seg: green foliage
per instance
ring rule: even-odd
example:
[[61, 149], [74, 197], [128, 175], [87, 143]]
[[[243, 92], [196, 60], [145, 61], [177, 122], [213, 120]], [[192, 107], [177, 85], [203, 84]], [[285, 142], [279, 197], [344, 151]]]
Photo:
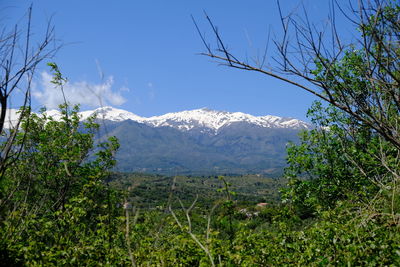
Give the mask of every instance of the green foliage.
[[333, 107], [323, 108], [320, 103], [316, 103], [309, 113], [317, 127], [316, 129], [303, 133], [301, 137], [301, 145], [293, 145], [288, 148], [288, 160], [289, 166], [286, 170], [286, 175], [290, 178], [289, 187], [284, 193], [284, 197], [289, 200], [302, 212], [302, 216], [311, 216], [318, 209], [334, 208], [337, 201], [350, 198], [354, 198], [360, 201], [365, 201], [379, 190], [379, 184], [390, 181], [391, 171], [382, 164], [382, 155], [392, 170], [397, 170], [396, 150], [389, 143], [385, 141], [372, 130], [364, 125], [354, 125], [349, 117]]
[[80, 125], [76, 106], [70, 113], [65, 106], [61, 107], [62, 116], [61, 121], [56, 121], [44, 113], [40, 116], [32, 114], [22, 122], [22, 131], [17, 135], [16, 144], [22, 148], [16, 161], [7, 170], [3, 183], [5, 189], [16, 184], [19, 185], [17, 194], [13, 193], [8, 199], [9, 203], [23, 199], [27, 205], [41, 203], [41, 210], [57, 210], [62, 209], [69, 198], [77, 194], [83, 186], [93, 181], [100, 181], [108, 177], [108, 169], [114, 165], [113, 153], [118, 147], [118, 143], [114, 138], [110, 138], [109, 142], [98, 144], [94, 160], [89, 160], [90, 152], [94, 150], [93, 135], [99, 126], [90, 121], [85, 124], [83, 132], [79, 129]]
[[[208, 247], [216, 265], [229, 266], [285, 266], [298, 265], [303, 266], [348, 265], [352, 266], [377, 265], [397, 266], [400, 262], [400, 230], [398, 222], [399, 218], [391, 215], [399, 212], [399, 202], [395, 208], [394, 213], [386, 211], [384, 207], [391, 206], [391, 194], [381, 193], [382, 197], [370, 203], [370, 207], [362, 207], [349, 201], [340, 201], [334, 209], [321, 212], [318, 219], [310, 220], [300, 220], [291, 212], [289, 207], [282, 206], [270, 207], [260, 211], [260, 216], [252, 218], [234, 218], [235, 228], [235, 236], [230, 240], [225, 228], [219, 224], [223, 210], [217, 211], [211, 218], [213, 222], [207, 236], [207, 226], [203, 223], [208, 219], [203, 216], [194, 216], [203, 212], [197, 209], [192, 213], [192, 226], [195, 230], [195, 235], [202, 243]], [[207, 255], [189, 235], [181, 230], [171, 216], [160, 211], [143, 211], [132, 227], [131, 242], [134, 256], [138, 265], [195, 266], [210, 266]], [[182, 213], [176, 215], [183, 221], [186, 216]]]
[[115, 163], [114, 154], [119, 145], [115, 138], [111, 138], [105, 143], [93, 144], [93, 136], [98, 127], [91, 119], [82, 126], [79, 121], [77, 105], [70, 112], [67, 105], [60, 105], [62, 118], [57, 121], [45, 114], [43, 110], [41, 115], [29, 114], [22, 123], [22, 131], [18, 133], [15, 144], [20, 147], [19, 156], [7, 169], [1, 182], [0, 189], [2, 193], [0, 217], [1, 245], [2, 252], [17, 263], [32, 265], [45, 265], [72, 264], [83, 261], [89, 263], [110, 262], [121, 245], [117, 246], [113, 243], [121, 243], [122, 233], [116, 229], [120, 222], [119, 216], [120, 211], [116, 208], [120, 198], [117, 193], [106, 185], [105, 181], [109, 176], [109, 170]]
[[[237, 263], [245, 266], [258, 265], [270, 265], [274, 266], [289, 265], [314, 266], [327, 265], [349, 265], [353, 266], [376, 265], [397, 265], [400, 261], [399, 226], [394, 224], [390, 216], [376, 214], [364, 209], [354, 213], [348, 212], [355, 206], [349, 206], [346, 202], [342, 202], [335, 210], [325, 211], [317, 222], [298, 230], [292, 228], [285, 222], [276, 222], [277, 226], [276, 230], [267, 229], [257, 233], [245, 229], [239, 235], [235, 252]], [[375, 214], [375, 219], [370, 218]], [[386, 227], [381, 227], [387, 223]]]
[[[350, 46], [341, 56], [330, 60], [319, 56], [315, 60], [316, 68], [311, 72], [314, 79], [323, 85], [327, 97], [335, 100], [332, 106], [324, 107], [317, 101], [310, 110], [309, 115], [318, 128], [301, 135], [301, 146], [291, 146], [288, 150], [288, 161], [290, 165], [286, 172], [287, 176], [291, 177], [290, 188], [285, 194], [286, 198], [291, 200], [299, 210], [303, 211], [303, 216], [312, 216], [317, 209], [333, 208], [337, 200], [352, 198], [362, 202], [372, 197], [383, 185], [396, 179], [399, 173], [398, 144], [398, 126], [400, 122], [398, 96], [394, 89], [398, 87], [398, 73], [395, 61], [399, 54], [398, 44], [391, 44], [396, 29], [388, 26], [396, 22], [399, 12], [399, 5], [390, 1], [360, 24], [360, 30], [366, 43], [362, 47]], [[299, 175], [309, 179], [303, 182], [298, 179]], [[339, 110], [338, 106], [346, 107]]]
[[67, 81], [67, 79], [63, 77], [63, 76], [57, 64], [53, 62], [50, 62], [46, 64], [51, 68], [51, 70], [53, 73], [53, 79], [50, 81], [54, 84], [59, 87], [63, 86]]

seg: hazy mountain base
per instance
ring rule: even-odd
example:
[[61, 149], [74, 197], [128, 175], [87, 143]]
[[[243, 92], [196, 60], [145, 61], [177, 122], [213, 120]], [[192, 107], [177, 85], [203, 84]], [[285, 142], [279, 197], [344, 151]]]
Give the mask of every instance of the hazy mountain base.
[[121, 122], [104, 121], [100, 122], [105, 130], [97, 138], [102, 141], [106, 136], [115, 136], [119, 139], [121, 147], [117, 154], [117, 163], [116, 171], [125, 172], [139, 172], [172, 175], [178, 174], [185, 175], [209, 175], [228, 174], [232, 175], [239, 174], [261, 174], [272, 177], [278, 177], [282, 175], [285, 166], [286, 146], [288, 142], [299, 142], [298, 134], [300, 130], [277, 128], [266, 128], [242, 122], [232, 124], [221, 129], [215, 134], [200, 128], [191, 131], [185, 132], [169, 127], [152, 127], [129, 120]]

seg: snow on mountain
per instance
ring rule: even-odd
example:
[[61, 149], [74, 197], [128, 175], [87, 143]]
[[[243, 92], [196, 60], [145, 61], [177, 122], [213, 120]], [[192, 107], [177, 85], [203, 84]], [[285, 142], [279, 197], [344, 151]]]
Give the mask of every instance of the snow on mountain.
[[[234, 123], [244, 122], [266, 128], [281, 128], [306, 129], [310, 127], [310, 125], [302, 121], [291, 118], [284, 118], [270, 115], [264, 116], [255, 116], [239, 112], [229, 112], [212, 110], [207, 108], [198, 109], [165, 114], [160, 116], [147, 117], [141, 117], [133, 113], [120, 109], [107, 106], [92, 110], [85, 111], [78, 113], [84, 121], [90, 116], [96, 114], [97, 118], [107, 120], [119, 122], [127, 120], [135, 121], [139, 123], [143, 123], [153, 127], [170, 127], [185, 131], [196, 129], [216, 132], [223, 127], [228, 126]], [[56, 120], [60, 118], [60, 113], [56, 110], [50, 110], [45, 112], [47, 116], [51, 116]], [[9, 113], [15, 119], [15, 110]]]
[[84, 119], [95, 112], [98, 114], [98, 118], [114, 121], [132, 120], [140, 123], [144, 123], [150, 126], [157, 127], [163, 127], [163, 126], [176, 128], [183, 131], [186, 131], [198, 128], [208, 129], [213, 131], [217, 131], [223, 127], [239, 122], [245, 122], [267, 128], [287, 128], [302, 129], [309, 128], [308, 124], [302, 121], [296, 119], [279, 117], [270, 115], [264, 116], [255, 116], [239, 112], [229, 112], [212, 110], [207, 108], [183, 111], [174, 113], [169, 113], [159, 116], [155, 116], [147, 118], [138, 116], [130, 112], [123, 110], [110, 107], [105, 107], [90, 111], [81, 112], [83, 119]]
[[223, 127], [239, 122], [245, 122], [267, 128], [295, 128], [297, 129], [310, 127], [306, 123], [299, 120], [283, 118], [269, 115], [265, 116], [255, 116], [239, 112], [232, 112], [218, 111], [202, 108], [203, 109], [198, 109], [173, 113], [168, 113], [164, 115], [151, 117], [144, 120], [145, 123], [155, 127], [166, 126], [177, 128], [181, 130], [190, 130], [196, 128], [206, 128], [217, 131]]
[[143, 118], [132, 113], [124, 110], [115, 108], [109, 106], [103, 107], [94, 110], [84, 111], [79, 113], [83, 121], [94, 114], [96, 114], [98, 119], [102, 119], [107, 120], [121, 122], [119, 121], [131, 120], [139, 122], [142, 122], [144, 118]]

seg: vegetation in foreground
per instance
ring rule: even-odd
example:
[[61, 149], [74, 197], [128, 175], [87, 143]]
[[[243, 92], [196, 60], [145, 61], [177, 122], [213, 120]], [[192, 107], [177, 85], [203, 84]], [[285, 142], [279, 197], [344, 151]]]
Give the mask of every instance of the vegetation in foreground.
[[[396, 265], [400, 264], [399, 188], [395, 178], [382, 164], [381, 159], [372, 157], [355, 148], [363, 140], [366, 151], [386, 148], [385, 158], [390, 170], [398, 169], [395, 150], [378, 136], [360, 130], [357, 144], [349, 138], [338, 138], [346, 132], [332, 126], [328, 131], [318, 128], [303, 135], [301, 145], [289, 147], [287, 176], [291, 177], [288, 186], [282, 191], [283, 203], [273, 202], [275, 195], [260, 194], [271, 198], [271, 203], [265, 207], [256, 207], [254, 202], [249, 202], [247, 189], [252, 187], [238, 188], [235, 179], [244, 179], [256, 188], [265, 186], [264, 191], [280, 182], [264, 178], [264, 182], [257, 177], [180, 177], [161, 186], [161, 191], [149, 191], [142, 183], [150, 178], [137, 175], [122, 178], [111, 174], [109, 170], [115, 163], [113, 156], [119, 144], [112, 137], [107, 143], [93, 144], [93, 135], [98, 126], [91, 121], [84, 123], [85, 131], [80, 131], [76, 108], [62, 106], [63, 117], [61, 121], [55, 121], [44, 114], [40, 116], [31, 114], [23, 120], [23, 131], [18, 134], [16, 144], [25, 143], [16, 162], [8, 167], [1, 180], [1, 236], [0, 247], [2, 263], [8, 265], [123, 265], [206, 266], [220, 264], [227, 266], [282, 265]], [[146, 198], [146, 194], [168, 196], [162, 207], [160, 198], [155, 197], [153, 210], [144, 206], [138, 197]], [[331, 118], [330, 108], [325, 110], [317, 104], [313, 110], [326, 119]], [[350, 168], [354, 156], [363, 168]], [[154, 185], [162, 181], [163, 177], [150, 176]], [[388, 180], [375, 180], [368, 178], [378, 174]], [[205, 189], [213, 185], [218, 198]], [[205, 184], [197, 189], [192, 183]], [[305, 174], [313, 175], [312, 179], [305, 179]], [[231, 191], [236, 187], [238, 195]]]
[[[58, 122], [43, 114], [39, 116], [33, 114], [26, 108], [22, 109], [22, 130], [11, 134], [12, 150], [6, 141], [2, 149], [11, 155], [5, 163], [1, 161], [0, 193], [0, 263], [7, 266], [55, 266], [59, 265], [90, 266], [144, 266], [289, 266], [293, 265], [314, 266], [337, 265], [360, 266], [400, 266], [400, 245], [399, 130], [399, 82], [398, 59], [400, 55], [398, 39], [400, 6], [394, 1], [389, 1], [372, 14], [360, 29], [368, 45], [357, 49], [351, 47], [340, 57], [331, 62], [325, 58], [316, 58], [313, 81], [329, 88], [326, 93], [333, 103], [332, 107], [316, 103], [310, 110], [310, 115], [317, 127], [301, 136], [301, 144], [288, 147], [287, 187], [282, 190], [281, 203], [258, 207], [238, 202], [226, 178], [221, 177], [220, 199], [210, 199], [210, 205], [200, 205], [205, 200], [193, 194], [194, 198], [185, 200], [173, 182], [164, 207], [153, 209], [139, 209], [135, 202], [136, 192], [133, 185], [122, 190], [120, 182], [114, 184], [110, 171], [115, 163], [114, 157], [119, 145], [114, 137], [103, 143], [94, 144], [93, 138], [98, 126], [91, 120], [80, 124], [76, 106], [61, 105], [62, 119]], [[54, 83], [62, 89], [63, 79], [56, 66], [52, 65], [55, 72]], [[208, 195], [202, 190], [197, 195]]]

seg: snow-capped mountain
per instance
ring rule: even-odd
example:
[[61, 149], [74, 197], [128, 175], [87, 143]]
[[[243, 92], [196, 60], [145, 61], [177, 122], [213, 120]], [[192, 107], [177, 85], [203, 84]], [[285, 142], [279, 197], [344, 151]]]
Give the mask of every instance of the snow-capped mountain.
[[[270, 115], [262, 116], [255, 116], [239, 112], [232, 112], [218, 111], [205, 108], [184, 111], [173, 113], [169, 113], [159, 116], [147, 117], [141, 117], [128, 111], [107, 106], [91, 110], [80, 112], [79, 114], [84, 121], [91, 116], [95, 115], [99, 119], [107, 120], [116, 122], [120, 122], [130, 120], [150, 126], [155, 127], [170, 127], [184, 131], [188, 131], [198, 129], [209, 132], [210, 131], [215, 133], [224, 127], [231, 125], [235, 123], [243, 122], [266, 128], [280, 128], [303, 129], [309, 128], [308, 124], [302, 121], [296, 119], [279, 117]], [[49, 110], [45, 112], [47, 116], [51, 116], [56, 120], [60, 118], [60, 113], [56, 110]], [[10, 121], [16, 121], [16, 110], [10, 110]]]
[[[239, 112], [228, 112], [211, 110], [205, 108], [165, 114], [160, 116], [147, 117], [141, 117], [125, 110], [108, 107], [104, 107], [79, 113], [83, 121], [95, 114], [99, 120], [104, 120], [96, 137], [99, 140], [104, 140], [109, 136], [116, 136], [121, 144], [117, 154], [117, 171], [138, 172], [148, 172], [166, 174], [229, 174], [262, 173], [269, 175], [280, 175], [285, 165], [286, 149], [287, 142], [298, 142], [298, 130], [310, 128], [309, 124], [296, 119], [283, 118], [269, 115], [265, 116], [255, 116]], [[12, 110], [7, 115], [8, 120], [15, 125], [17, 117], [16, 111]], [[60, 117], [60, 113], [55, 110], [50, 110], [45, 113], [57, 121]]]
[[215, 132], [226, 126], [236, 123], [243, 122], [266, 128], [280, 128], [303, 129], [309, 128], [308, 124], [302, 121], [296, 119], [279, 117], [270, 115], [264, 116], [255, 116], [239, 112], [229, 112], [212, 110], [207, 108], [198, 109], [165, 114], [160, 116], [155, 116], [147, 118], [139, 116], [127, 111], [110, 107], [103, 107], [94, 110], [81, 112], [82, 119], [86, 119], [93, 114], [97, 114], [97, 118], [107, 120], [119, 122], [121, 121], [130, 120], [145, 124], [154, 127], [171, 127], [183, 131], [187, 131], [195, 129], [204, 129]]

